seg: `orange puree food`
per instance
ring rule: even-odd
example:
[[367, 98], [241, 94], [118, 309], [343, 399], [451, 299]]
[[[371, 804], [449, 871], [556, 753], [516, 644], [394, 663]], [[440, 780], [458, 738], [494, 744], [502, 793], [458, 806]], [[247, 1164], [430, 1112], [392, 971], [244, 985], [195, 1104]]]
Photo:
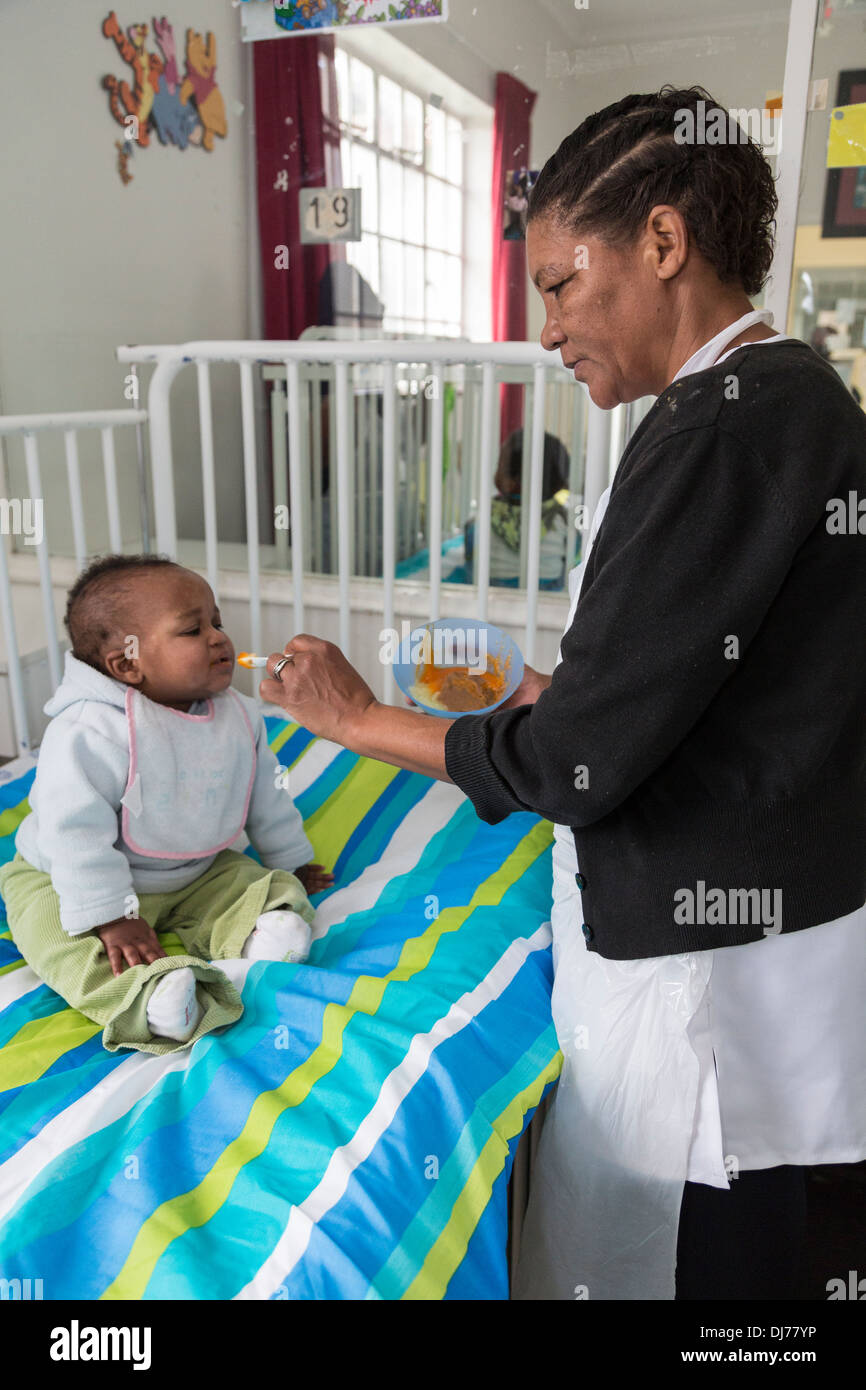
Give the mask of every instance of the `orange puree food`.
[[457, 712], [464, 712], [483, 709], [497, 702], [503, 695], [509, 674], [499, 658], [488, 658], [487, 671], [481, 674], [473, 674], [467, 666], [438, 667], [427, 663], [420, 663], [413, 689], [424, 702], [437, 708]]

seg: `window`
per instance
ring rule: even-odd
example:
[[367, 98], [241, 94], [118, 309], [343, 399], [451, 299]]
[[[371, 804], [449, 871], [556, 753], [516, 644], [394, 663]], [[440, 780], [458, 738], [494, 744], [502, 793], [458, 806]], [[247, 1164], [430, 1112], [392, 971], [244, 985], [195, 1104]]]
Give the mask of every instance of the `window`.
[[404, 87], [337, 46], [335, 60], [339, 101], [343, 185], [361, 187], [362, 241], [346, 244], [347, 257], [384, 303], [383, 330], [415, 336], [463, 336], [464, 131], [462, 122], [448, 111]]

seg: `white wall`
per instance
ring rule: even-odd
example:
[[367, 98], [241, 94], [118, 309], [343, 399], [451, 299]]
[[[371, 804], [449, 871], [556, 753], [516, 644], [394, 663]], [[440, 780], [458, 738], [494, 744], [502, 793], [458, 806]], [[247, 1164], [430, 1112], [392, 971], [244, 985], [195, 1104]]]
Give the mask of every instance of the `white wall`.
[[[496, 71], [510, 71], [538, 94], [532, 125], [532, 166], [539, 168], [584, 117], [632, 92], [651, 92], [668, 82], [684, 86], [700, 83], [725, 107], [762, 107], [767, 90], [783, 88], [789, 0], [765, 0], [757, 9], [751, 0], [729, 0], [723, 7], [713, 0], [655, 0], [651, 6], [632, 0], [593, 0], [581, 11], [566, 0], [451, 0], [449, 25], [420, 26], [402, 41], [440, 66], [486, 101], [492, 101]], [[864, 15], [837, 15], [820, 28], [815, 42], [814, 77], [829, 77], [829, 105], [834, 104], [838, 70], [864, 65]], [[828, 111], [809, 113], [800, 212], [800, 223], [820, 223], [824, 196]], [[540, 298], [530, 289], [528, 337], [538, 337], [543, 323]], [[863, 262], [860, 238], [850, 247], [855, 264]]]
[[[238, 16], [228, 0], [174, 0], [167, 10], [175, 30], [181, 74], [186, 27], [216, 34], [217, 80], [225, 100], [229, 130], [211, 152], [160, 145], [155, 138], [129, 162], [134, 181], [124, 186], [118, 174], [115, 144], [123, 130], [111, 117], [101, 79], [108, 72], [127, 81], [132, 73], [101, 29], [110, 0], [4, 0], [0, 10], [0, 49], [6, 58], [0, 92], [0, 197], [4, 211], [0, 283], [0, 409], [5, 413], [123, 406], [123, 370], [113, 358], [116, 345], [248, 336], [250, 319], [245, 172], [247, 111], [239, 116], [235, 104], [245, 100]], [[237, 515], [235, 459], [239, 458], [239, 434], [217, 392], [214, 415], [226, 462], [221, 479], [226, 515]], [[94, 436], [86, 497], [92, 550], [108, 544]], [[134, 453], [118, 441], [127, 516], [133, 537], [136, 514]], [[116, 9], [123, 28], [139, 19], [152, 24], [152, 8], [121, 0]], [[181, 493], [193, 500], [197, 489], [197, 439], [186, 436], [181, 453], [190, 453], [189, 484]], [[181, 520], [192, 503], [180, 501]], [[20, 476], [13, 453], [13, 482]]]

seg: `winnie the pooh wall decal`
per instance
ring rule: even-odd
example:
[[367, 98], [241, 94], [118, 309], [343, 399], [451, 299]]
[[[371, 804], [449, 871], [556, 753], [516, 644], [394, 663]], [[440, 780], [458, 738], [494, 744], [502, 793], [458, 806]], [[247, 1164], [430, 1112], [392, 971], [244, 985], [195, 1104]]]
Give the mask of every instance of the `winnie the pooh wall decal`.
[[[149, 26], [141, 21], [122, 29], [113, 9], [102, 23], [102, 36], [113, 41], [121, 58], [132, 70], [126, 79], [107, 74], [100, 85], [107, 91], [111, 116], [123, 127], [124, 141], [131, 156], [134, 146], [147, 149], [154, 133], [162, 146], [172, 145], [184, 151], [190, 145], [212, 152], [216, 135], [224, 139], [228, 132], [224, 101], [216, 80], [216, 39], [210, 31], [205, 35], [187, 28], [185, 39], [185, 73], [180, 75], [174, 27], [165, 17], [152, 19], [153, 38], [158, 52], [147, 49]], [[125, 184], [132, 179], [121, 146], [118, 150], [118, 170]]]
[[188, 29], [186, 35], [186, 76], [180, 90], [180, 101], [186, 104], [193, 95], [200, 120], [204, 128], [203, 148], [209, 151], [213, 149], [214, 133], [224, 138], [228, 129], [223, 98], [214, 76], [216, 68], [216, 42], [212, 33], [208, 33], [206, 45], [201, 34]]

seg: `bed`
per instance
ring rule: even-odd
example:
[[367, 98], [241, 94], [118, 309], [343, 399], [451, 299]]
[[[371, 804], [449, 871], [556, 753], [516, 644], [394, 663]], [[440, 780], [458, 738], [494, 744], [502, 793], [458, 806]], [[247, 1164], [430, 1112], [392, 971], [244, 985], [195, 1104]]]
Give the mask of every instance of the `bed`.
[[[561, 1059], [549, 1009], [552, 974], [549, 926], [552, 828], [528, 812], [486, 826], [457, 788], [351, 754], [284, 720], [267, 717], [268, 730], [319, 860], [335, 871], [335, 888], [316, 896], [317, 924], [312, 953], [304, 965], [235, 963], [246, 1011], [238, 1024], [168, 1058], [103, 1049], [99, 1030], [35, 978], [0, 920], [0, 1279], [36, 1281], [44, 1299], [507, 1299], [508, 1182], [521, 1134], [558, 1077]], [[0, 859], [12, 858], [15, 828], [25, 814], [35, 763], [0, 770]]]

